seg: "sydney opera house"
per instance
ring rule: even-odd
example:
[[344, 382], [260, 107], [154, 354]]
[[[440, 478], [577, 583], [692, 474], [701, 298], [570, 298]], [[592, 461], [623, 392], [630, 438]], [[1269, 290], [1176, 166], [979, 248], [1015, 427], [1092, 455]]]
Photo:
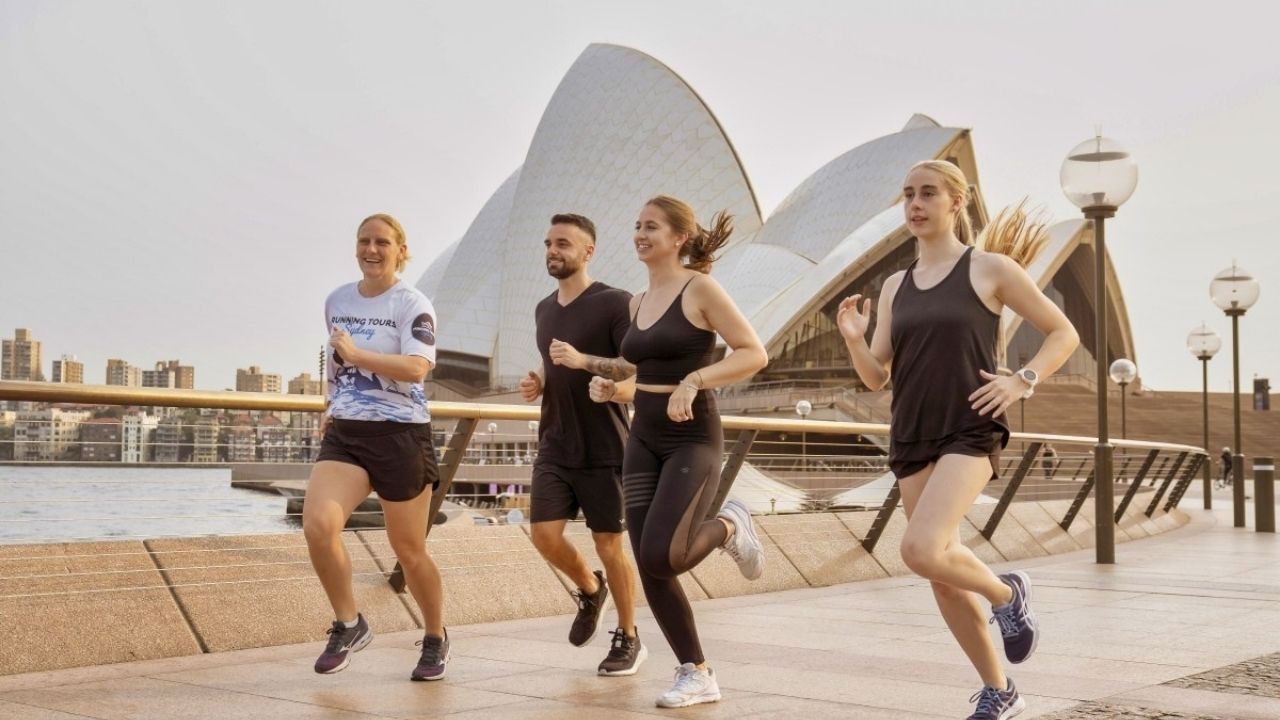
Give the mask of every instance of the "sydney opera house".
[[[663, 192], [688, 200], [706, 223], [716, 210], [726, 209], [735, 216], [736, 233], [712, 271], [756, 327], [771, 357], [767, 369], [751, 381], [806, 380], [850, 386], [855, 383], [833, 316], [840, 299], [855, 292], [876, 295], [884, 279], [911, 262], [916, 248], [903, 220], [901, 183], [909, 167], [920, 160], [943, 159], [959, 165], [973, 184], [969, 213], [977, 229], [988, 221], [970, 130], [944, 126], [924, 115], [911, 116], [900, 130], [860, 144], [817, 169], [766, 217], [755, 196], [747, 171], [732, 144], [728, 132], [694, 90], [662, 62], [630, 48], [592, 44], [572, 65], [550, 100], [522, 164], [495, 190], [465, 233], [435, 260], [416, 285], [433, 300], [447, 331], [441, 333], [436, 381], [474, 394], [511, 387], [539, 361], [534, 345], [533, 307], [555, 287], [541, 258], [548, 219], [556, 212], [577, 212], [593, 218], [599, 230], [598, 250], [591, 267], [593, 278], [636, 292], [645, 286], [645, 267], [636, 260], [630, 240], [634, 219], [645, 199]], [[1061, 372], [1088, 374], [1094, 355], [1092, 227], [1084, 220], [1070, 220], [1051, 226], [1051, 241], [1029, 269], [1045, 292], [1067, 312], [1084, 342]], [[1109, 358], [1136, 358], [1128, 318], [1116, 276], [1109, 275]], [[1039, 344], [1038, 332], [1009, 315], [1003, 326], [1008, 362], [1016, 363]]]

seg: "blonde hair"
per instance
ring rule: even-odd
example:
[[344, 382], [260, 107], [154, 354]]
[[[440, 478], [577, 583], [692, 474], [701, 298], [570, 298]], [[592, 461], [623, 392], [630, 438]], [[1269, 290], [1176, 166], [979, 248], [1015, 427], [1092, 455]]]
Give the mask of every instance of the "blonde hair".
[[1031, 263], [1049, 239], [1046, 225], [1040, 213], [1031, 213], [1026, 209], [1027, 202], [1025, 198], [1016, 205], [1004, 209], [975, 236], [967, 208], [970, 200], [967, 180], [960, 168], [950, 162], [939, 160], [930, 160], [916, 163], [909, 172], [918, 169], [929, 169], [941, 176], [946, 190], [951, 196], [960, 198], [960, 203], [954, 218], [954, 231], [957, 237], [964, 245], [973, 245], [985, 251], [1006, 255], [1025, 268]]
[[646, 205], [653, 206], [662, 211], [673, 231], [688, 236], [688, 241], [680, 248], [680, 257], [687, 260], [685, 267], [705, 274], [709, 273], [712, 265], [717, 258], [713, 254], [726, 244], [733, 230], [732, 216], [721, 210], [713, 217], [711, 229], [707, 229], [698, 224], [692, 207], [680, 199], [665, 195], [659, 195], [647, 201]]
[[[357, 229], [357, 236], [359, 231], [364, 225], [373, 220], [379, 220], [392, 228], [395, 238], [398, 247], [403, 249], [406, 244], [406, 234], [401, 224], [393, 216], [383, 213], [377, 213], [367, 217], [358, 224]], [[407, 252], [402, 252], [397, 260], [396, 272], [402, 272], [406, 264], [410, 257]]]

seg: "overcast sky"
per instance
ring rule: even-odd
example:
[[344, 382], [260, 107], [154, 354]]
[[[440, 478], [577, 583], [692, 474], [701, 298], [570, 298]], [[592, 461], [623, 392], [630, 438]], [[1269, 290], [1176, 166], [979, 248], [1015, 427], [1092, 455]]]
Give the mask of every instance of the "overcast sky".
[[1143, 379], [1157, 389], [1199, 389], [1199, 367], [1183, 347], [1187, 331], [1203, 320], [1223, 335], [1226, 349], [1211, 365], [1211, 389], [1230, 390], [1230, 324], [1208, 299], [1208, 280], [1234, 258], [1263, 282], [1260, 302], [1243, 320], [1242, 378], [1263, 374], [1280, 386], [1280, 54], [1276, 47], [1277, 5], [1257, 2], [734, 2], [243, 2], [0, 0], [0, 337], [26, 326], [44, 343], [44, 372], [63, 353], [80, 356], [90, 383], [102, 383], [108, 356], [145, 367], [171, 357], [196, 366], [197, 388], [233, 387], [236, 368], [255, 364], [286, 378], [311, 370], [325, 338], [321, 304], [329, 289], [359, 277], [353, 256], [354, 223], [371, 212], [388, 211], [404, 221], [414, 257], [403, 276], [414, 283], [441, 249], [460, 236], [493, 190], [521, 163], [544, 107], [575, 57], [591, 42], [612, 42], [645, 51], [672, 67], [706, 100], [739, 152], [766, 215], [814, 170], [854, 146], [897, 130], [917, 111], [950, 126], [971, 127], [986, 199], [994, 210], [1027, 195], [1059, 220], [1077, 216], [1057, 185], [1062, 157], [1097, 126], [1133, 151], [1142, 174], [1136, 193], [1108, 226], [1108, 241], [1127, 300]]

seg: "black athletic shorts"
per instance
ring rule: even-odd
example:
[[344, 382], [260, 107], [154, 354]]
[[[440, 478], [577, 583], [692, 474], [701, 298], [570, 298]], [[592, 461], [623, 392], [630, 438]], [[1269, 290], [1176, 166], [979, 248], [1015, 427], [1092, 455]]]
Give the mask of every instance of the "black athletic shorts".
[[623, 532], [623, 500], [620, 467], [568, 468], [548, 463], [535, 462], [532, 475], [530, 519], [533, 523], [557, 520], [572, 520], [577, 518], [580, 508], [585, 516], [587, 527], [594, 532], [619, 533]]
[[361, 467], [368, 473], [372, 487], [382, 500], [397, 502], [412, 500], [418, 496], [429, 486], [434, 490], [438, 488], [439, 476], [430, 423], [407, 423], [388, 421], [368, 421], [333, 419], [322, 440], [317, 461], [337, 461]]
[[890, 440], [889, 467], [897, 478], [904, 478], [922, 471], [931, 463], [935, 462], [944, 455], [953, 454], [989, 458], [992, 469], [991, 480], [998, 479], [1001, 453], [1008, 441], [1009, 431], [996, 422], [978, 427], [962, 430], [940, 438], [906, 442]]

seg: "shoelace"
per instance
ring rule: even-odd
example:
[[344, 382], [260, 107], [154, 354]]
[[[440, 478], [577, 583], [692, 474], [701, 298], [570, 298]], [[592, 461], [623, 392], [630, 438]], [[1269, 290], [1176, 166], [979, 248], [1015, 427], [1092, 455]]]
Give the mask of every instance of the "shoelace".
[[993, 611], [993, 616], [989, 623], [998, 623], [1003, 637], [1008, 637], [1018, 634], [1026, 626], [1027, 616], [1026, 608], [1024, 603], [1016, 603], [1011, 601], [1009, 607], [1002, 611]]
[[325, 652], [328, 653], [336, 653], [345, 647], [348, 643], [349, 638], [347, 636], [349, 630], [353, 638], [357, 628], [347, 628], [341, 621], [335, 621], [332, 626], [326, 633], [329, 637]]
[[687, 668], [683, 665], [676, 668], [675, 684], [672, 689], [672, 692], [681, 693], [687, 693], [698, 689], [699, 681], [699, 671], [695, 668]]
[[721, 547], [721, 550], [727, 554], [736, 562], [742, 562], [742, 557], [736, 543], [731, 541], [728, 545]]
[[589, 594], [582, 590], [576, 590], [571, 593], [574, 597], [580, 611], [585, 611], [595, 604], [595, 599], [593, 595]]
[[433, 638], [431, 642], [417, 641], [414, 645], [423, 647], [420, 657], [419, 664], [433, 665], [440, 665], [443, 661], [443, 650], [444, 644], [443, 639], [437, 640]]
[[997, 716], [999, 712], [1002, 702], [999, 691], [995, 688], [985, 685], [982, 689], [969, 698], [969, 702], [978, 702], [974, 715], [978, 715], [984, 713], [988, 713]]
[[612, 631], [613, 638], [607, 659], [612, 660], [621, 660], [625, 659], [629, 656], [631, 643], [624, 630], [620, 628]]

